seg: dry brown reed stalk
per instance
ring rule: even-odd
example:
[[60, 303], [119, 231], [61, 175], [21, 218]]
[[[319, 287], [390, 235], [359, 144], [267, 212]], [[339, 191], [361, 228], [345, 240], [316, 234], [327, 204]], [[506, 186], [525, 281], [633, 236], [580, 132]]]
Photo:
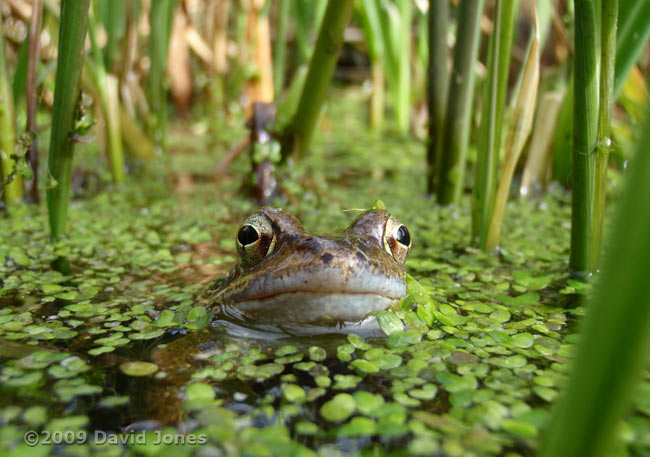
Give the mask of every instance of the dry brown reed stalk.
[[247, 19], [246, 38], [249, 46], [251, 62], [256, 69], [256, 76], [247, 81], [245, 89], [246, 105], [245, 110], [248, 115], [252, 115], [253, 102], [263, 102], [268, 103], [273, 101], [274, 97], [271, 49], [271, 42], [269, 20], [267, 14], [262, 14], [262, 10], [264, 6], [264, 0], [249, 0]]

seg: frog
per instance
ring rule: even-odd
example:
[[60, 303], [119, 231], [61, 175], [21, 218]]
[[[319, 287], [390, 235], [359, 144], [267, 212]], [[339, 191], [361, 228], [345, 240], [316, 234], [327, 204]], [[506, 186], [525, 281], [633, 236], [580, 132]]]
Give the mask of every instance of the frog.
[[302, 324], [340, 325], [347, 323], [357, 323], [394, 305], [406, 294], [406, 275], [405, 264], [412, 245], [411, 235], [407, 227], [385, 209], [375, 209], [362, 212], [341, 234], [321, 235], [308, 232], [297, 218], [288, 212], [278, 208], [262, 207], [250, 215], [238, 228], [235, 240], [239, 261], [226, 277], [216, 283], [208, 292], [210, 302], [218, 308], [234, 311], [243, 319], [255, 322]]

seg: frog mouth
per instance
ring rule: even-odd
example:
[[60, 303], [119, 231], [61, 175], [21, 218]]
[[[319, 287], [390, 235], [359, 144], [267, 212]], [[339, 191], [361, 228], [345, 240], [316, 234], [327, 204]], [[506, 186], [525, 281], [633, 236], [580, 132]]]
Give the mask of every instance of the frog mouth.
[[231, 295], [229, 302], [238, 306], [243, 303], [262, 303], [271, 302], [280, 306], [282, 298], [291, 303], [300, 299], [309, 302], [316, 300], [323, 306], [327, 306], [327, 297], [336, 297], [341, 300], [346, 296], [351, 302], [360, 301], [368, 301], [374, 298], [383, 301], [397, 301], [406, 294], [405, 278], [401, 276], [392, 277], [367, 273], [362, 271], [347, 272], [340, 269], [325, 269], [321, 268], [317, 271], [311, 271], [307, 268], [289, 275], [280, 271], [271, 276], [251, 281], [240, 291]]
[[322, 324], [329, 325], [343, 322], [348, 323], [359, 322], [372, 313], [384, 310], [398, 302], [400, 297], [387, 295], [372, 291], [326, 291], [293, 290], [289, 291], [280, 291], [259, 296], [241, 299], [229, 306], [236, 309], [250, 319], [261, 322], [276, 323], [315, 324]]
[[321, 290], [297, 289], [295, 290], [284, 290], [251, 297], [243, 298], [234, 302], [237, 306], [243, 303], [259, 301], [265, 301], [284, 296], [294, 295], [317, 296], [321, 295], [324, 296], [344, 296], [348, 295], [352, 298], [358, 296], [375, 296], [390, 300], [398, 301], [403, 295], [397, 296], [388, 295], [379, 291], [361, 291], [339, 290]]

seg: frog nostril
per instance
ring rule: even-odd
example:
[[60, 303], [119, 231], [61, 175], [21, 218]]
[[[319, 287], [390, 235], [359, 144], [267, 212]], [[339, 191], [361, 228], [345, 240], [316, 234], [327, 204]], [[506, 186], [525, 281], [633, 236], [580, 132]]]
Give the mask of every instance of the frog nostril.
[[324, 264], [329, 264], [334, 257], [335, 256], [330, 253], [325, 253], [320, 257]]

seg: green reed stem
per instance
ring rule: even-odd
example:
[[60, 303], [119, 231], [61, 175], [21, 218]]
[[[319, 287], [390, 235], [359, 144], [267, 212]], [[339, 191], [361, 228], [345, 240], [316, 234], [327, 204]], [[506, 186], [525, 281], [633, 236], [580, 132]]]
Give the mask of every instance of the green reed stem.
[[319, 118], [320, 111], [325, 100], [327, 92], [343, 43], [343, 32], [352, 12], [353, 0], [329, 0], [322, 22], [296, 112], [285, 134], [285, 138], [283, 142], [283, 156], [296, 155], [305, 155], [308, 149]]
[[370, 96], [369, 119], [369, 125], [371, 130], [376, 131], [381, 131], [383, 126], [385, 107], [385, 88], [386, 84], [385, 79], [385, 53], [381, 23], [379, 10], [380, 6], [375, 0], [363, 0], [356, 3], [357, 9], [357, 19], [363, 31], [366, 45], [368, 46], [368, 53], [371, 65], [372, 92]]
[[413, 16], [413, 5], [412, 0], [398, 0], [397, 3], [399, 10], [400, 27], [396, 41], [398, 54], [396, 57], [397, 71], [397, 87], [393, 91], [393, 108], [395, 115], [397, 126], [400, 133], [405, 134], [409, 131], [410, 122], [411, 80], [411, 27]]
[[23, 100], [26, 88], [28, 55], [29, 51], [29, 34], [21, 44], [17, 59], [14, 65], [14, 71], [11, 79], [12, 91], [14, 95], [14, 107], [18, 110]]
[[630, 72], [639, 59], [641, 55], [646, 48], [647, 43], [650, 38], [650, 3], [646, 0], [628, 0], [620, 3], [620, 10], [618, 16], [618, 28], [616, 40], [616, 57], [615, 70], [614, 99], [617, 98]]
[[371, 68], [372, 90], [370, 97], [369, 118], [369, 126], [372, 131], [379, 132], [383, 129], [384, 120], [386, 84], [385, 78], [384, 65], [383, 60], [379, 59], [371, 63]]
[[571, 249], [569, 267], [572, 274], [578, 277], [587, 277], [590, 272], [590, 248], [594, 231], [592, 215], [593, 201], [594, 164], [597, 136], [599, 89], [599, 55], [595, 6], [593, 0], [574, 0], [575, 8], [575, 51], [573, 160], [572, 213], [571, 236]]
[[605, 209], [608, 157], [611, 143], [610, 136], [611, 114], [614, 102], [614, 85], [616, 50], [616, 36], [618, 9], [618, 0], [601, 0], [602, 4], [601, 19], [600, 94], [598, 118], [597, 147], [595, 157], [594, 197], [593, 218], [593, 236], [591, 244], [590, 261], [590, 270], [595, 271], [599, 268], [602, 249], [603, 220]]
[[150, 25], [151, 29], [149, 39], [150, 66], [147, 84], [147, 94], [150, 111], [149, 128], [149, 133], [157, 147], [166, 152], [167, 99], [166, 97], [165, 74], [173, 13], [177, 0], [152, 0], [150, 12]]
[[327, 4], [327, 0], [293, 0], [294, 10], [292, 15], [295, 23], [295, 37], [298, 51], [296, 54], [296, 65], [299, 66], [308, 61], [312, 55], [314, 45], [311, 42], [311, 36], [314, 30], [318, 30], [321, 24]]
[[100, 4], [101, 17], [106, 33], [106, 44], [103, 53], [104, 64], [107, 72], [114, 72], [116, 63], [119, 58], [120, 50], [120, 41], [125, 31], [125, 24], [126, 2], [132, 0], [103, 0]]
[[410, 91], [411, 83], [410, 71], [411, 59], [411, 28], [413, 13], [412, 1], [406, 0], [401, 0], [393, 2], [387, 0], [380, 3], [379, 10], [383, 51], [385, 55], [385, 73], [387, 77], [387, 86], [392, 108], [395, 118], [397, 129], [401, 134], [407, 133], [409, 129]]
[[427, 191], [430, 195], [435, 192], [438, 184], [438, 171], [441, 161], [441, 148], [446, 116], [449, 79], [448, 63], [449, 59], [449, 48], [447, 42], [447, 37], [449, 26], [449, 0], [429, 0], [428, 27], [429, 57], [427, 71], [427, 101], [429, 113], [429, 135], [427, 147], [428, 174], [427, 179]]
[[28, 38], [28, 54], [25, 79], [25, 94], [27, 118], [26, 123], [26, 131], [32, 134], [32, 138], [27, 155], [27, 162], [31, 170], [32, 178], [28, 181], [26, 194], [28, 199], [31, 203], [39, 203], [38, 182], [39, 156], [38, 152], [37, 133], [37, 109], [38, 105], [37, 82], [37, 71], [40, 60], [40, 37], [43, 9], [41, 0], [32, 0], [32, 7], [33, 12], [30, 24], [30, 28]]
[[628, 169], [625, 187], [615, 215], [612, 236], [609, 241], [602, 274], [596, 285], [594, 296], [586, 305], [587, 313], [581, 326], [581, 335], [568, 386], [557, 404], [542, 447], [541, 457], [602, 457], [609, 455], [618, 430], [618, 424], [629, 403], [637, 381], [648, 360], [648, 348], [650, 344], [650, 289], [647, 284], [650, 267], [650, 182], [650, 156], [647, 152], [647, 146], [650, 142], [650, 115], [647, 115], [642, 139]]
[[7, 63], [4, 50], [4, 38], [3, 27], [0, 19], [0, 166], [2, 173], [2, 185], [4, 201], [9, 204], [20, 202], [23, 198], [23, 182], [21, 177], [15, 173], [16, 167], [15, 160], [10, 156], [15, 155], [16, 133], [14, 103], [12, 89], [9, 78]]
[[287, 35], [287, 31], [290, 9], [290, 5], [289, 0], [279, 0], [278, 7], [278, 18], [274, 48], [273, 74], [274, 78], [274, 89], [275, 97], [278, 98], [283, 91], [286, 69], [286, 57]]
[[52, 123], [48, 163], [50, 179], [48, 184], [47, 197], [51, 234], [54, 240], [65, 233], [70, 190], [71, 170], [74, 146], [75, 111], [79, 93], [80, 78], [83, 62], [84, 45], [88, 22], [89, 0], [63, 0], [61, 6], [60, 28], [57, 67], [52, 115]]
[[88, 33], [90, 37], [92, 54], [94, 63], [93, 70], [105, 124], [106, 140], [106, 152], [111, 172], [112, 178], [114, 183], [122, 183], [125, 177], [124, 168], [124, 157], [121, 137], [121, 133], [118, 108], [115, 107], [116, 103], [119, 105], [117, 87], [112, 87], [116, 84], [109, 78], [115, 78], [114, 76], [108, 75], [104, 66], [104, 58], [97, 42], [96, 33], [96, 24], [94, 11], [92, 9], [89, 16], [89, 29]]
[[454, 65], [451, 78], [441, 157], [441, 164], [439, 168], [438, 195], [438, 201], [445, 205], [457, 203], [460, 197], [464, 181], [466, 155], [471, 117], [471, 110], [473, 97], [475, 65], [478, 53], [480, 34], [480, 21], [483, 9], [483, 0], [461, 0], [460, 5], [457, 41], [454, 51]]
[[566, 90], [566, 94], [559, 113], [553, 140], [552, 178], [565, 187], [569, 187], [572, 176], [573, 127], [574, 87], [574, 76], [571, 70], [567, 83]]
[[510, 54], [515, 22], [514, 20], [517, 1], [513, 0], [497, 0], [494, 15], [495, 19], [493, 32], [490, 38], [487, 67], [488, 72], [483, 94], [483, 106], [477, 153], [477, 158], [473, 196], [472, 225], [472, 238], [481, 249], [485, 249], [496, 195], [499, 157], [503, 135], [503, 121], [510, 61]]

